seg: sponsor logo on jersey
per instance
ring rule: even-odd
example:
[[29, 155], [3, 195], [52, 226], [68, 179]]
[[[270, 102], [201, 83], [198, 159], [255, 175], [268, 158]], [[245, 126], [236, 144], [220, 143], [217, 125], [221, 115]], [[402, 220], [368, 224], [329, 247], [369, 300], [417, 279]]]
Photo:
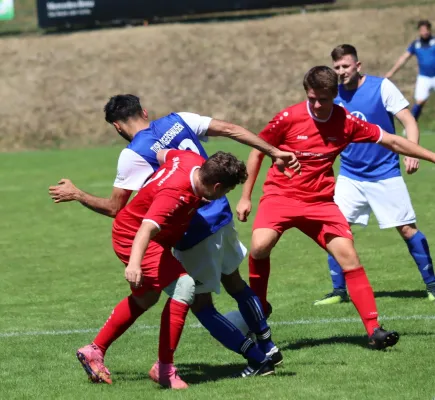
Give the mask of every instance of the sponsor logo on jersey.
[[159, 139], [159, 141], [154, 144], [150, 149], [154, 151], [156, 153], [161, 150], [168, 146], [171, 142], [178, 134], [184, 130], [184, 126], [177, 122]]
[[366, 122], [367, 122], [367, 118], [366, 117], [362, 112], [358, 111], [353, 111], [351, 114], [356, 117]]
[[307, 140], [308, 138], [308, 136], [304, 135], [298, 135], [297, 138], [299, 140]]

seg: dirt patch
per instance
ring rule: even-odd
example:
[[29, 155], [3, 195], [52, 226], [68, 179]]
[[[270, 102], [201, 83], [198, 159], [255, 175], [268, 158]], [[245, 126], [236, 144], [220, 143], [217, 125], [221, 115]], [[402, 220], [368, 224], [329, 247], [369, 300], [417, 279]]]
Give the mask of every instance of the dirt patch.
[[[435, 14], [435, 5], [428, 6], [359, 11], [355, 10], [283, 16], [260, 20], [220, 23], [160, 25], [145, 27], [76, 33], [67, 35], [2, 39], [0, 43], [2, 94], [3, 100], [0, 109], [0, 149], [4, 151], [50, 147], [65, 147], [115, 143], [118, 139], [114, 131], [105, 123], [102, 108], [110, 96], [119, 93], [135, 93], [154, 118], [173, 111], [191, 111], [239, 123], [255, 131], [259, 130], [279, 110], [290, 104], [303, 99], [302, 78], [307, 69], [317, 64], [330, 64], [329, 53], [335, 45], [345, 42], [354, 44], [358, 49], [366, 71], [375, 74], [384, 74], [416, 35], [415, 21]], [[397, 77], [395, 81], [407, 96], [411, 99], [416, 70], [414, 60]]]

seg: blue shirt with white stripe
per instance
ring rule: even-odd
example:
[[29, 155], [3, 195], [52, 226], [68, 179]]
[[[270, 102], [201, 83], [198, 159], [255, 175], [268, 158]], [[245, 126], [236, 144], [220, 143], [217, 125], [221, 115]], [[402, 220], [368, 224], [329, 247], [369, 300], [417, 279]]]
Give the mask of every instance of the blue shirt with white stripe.
[[[399, 156], [395, 153], [375, 143], [350, 143], [341, 154], [340, 175], [359, 181], [375, 181], [387, 179], [394, 177], [401, 176], [400, 167]], [[366, 76], [365, 80], [361, 86], [354, 90], [346, 90], [343, 85], [339, 85], [339, 93], [335, 100], [335, 103], [347, 109], [353, 115], [363, 120], [378, 125], [387, 132], [391, 133], [395, 133], [393, 118], [393, 114], [387, 111], [381, 95], [381, 88], [384, 78], [372, 76]]]
[[[139, 155], [150, 164], [154, 171], [160, 167], [157, 158], [157, 151], [164, 149], [181, 149], [194, 151], [203, 157], [208, 158], [207, 154], [198, 137], [189, 126], [178, 114], [173, 113], [151, 122], [149, 128], [141, 131], [136, 134], [131, 142], [127, 147]], [[232, 212], [226, 196], [209, 203], [199, 209], [193, 218], [188, 230], [181, 241], [177, 244], [176, 248], [180, 250], [186, 250], [194, 246], [216, 232], [221, 228], [231, 222], [233, 218]]]

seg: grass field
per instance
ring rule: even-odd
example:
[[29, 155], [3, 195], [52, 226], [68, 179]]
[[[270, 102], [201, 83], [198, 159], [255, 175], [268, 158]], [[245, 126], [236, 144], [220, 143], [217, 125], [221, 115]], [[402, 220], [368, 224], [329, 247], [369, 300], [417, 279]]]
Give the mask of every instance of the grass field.
[[[0, 399], [7, 399], [195, 399], [214, 398], [243, 399], [378, 399], [429, 400], [435, 397], [433, 378], [433, 349], [435, 326], [434, 306], [425, 299], [424, 286], [404, 244], [393, 230], [379, 231], [373, 220], [367, 230], [356, 230], [356, 243], [377, 295], [379, 312], [386, 327], [397, 329], [402, 336], [398, 346], [386, 352], [374, 352], [367, 349], [363, 328], [352, 305], [346, 304], [321, 308], [312, 306], [312, 302], [330, 290], [325, 254], [297, 231], [287, 232], [273, 253], [270, 298], [274, 311], [271, 320], [275, 339], [285, 355], [285, 365], [277, 370], [276, 376], [235, 381], [226, 377], [243, 366], [243, 360], [220, 346], [203, 329], [196, 326], [196, 320], [190, 315], [177, 355], [177, 361], [181, 374], [192, 387], [186, 392], [178, 393], [160, 389], [147, 378], [147, 371], [156, 359], [159, 317], [163, 301], [147, 314], [109, 350], [106, 357], [107, 365], [112, 371], [114, 384], [110, 386], [89, 384], [75, 356], [75, 350], [93, 339], [96, 331], [105, 321], [115, 304], [128, 293], [121, 266], [111, 249], [110, 236], [111, 220], [93, 213], [78, 204], [51, 204], [46, 188], [62, 177], [69, 177], [85, 190], [103, 196], [109, 194], [114, 177], [119, 146], [96, 149], [28, 152], [2, 154], [0, 213], [2, 217], [0, 240], [2, 251], [0, 290]], [[419, 226], [426, 234], [434, 250], [435, 236], [433, 199], [434, 189], [434, 166], [424, 162], [418, 174], [406, 178], [419, 220]], [[227, 141], [216, 140], [207, 146], [210, 153], [224, 148], [246, 159], [247, 149]], [[237, 308], [227, 295], [215, 296], [218, 308], [224, 312]], [[249, 245], [250, 224], [237, 223], [242, 240]], [[424, 135], [421, 143], [435, 150], [435, 136]], [[238, 189], [229, 196], [234, 207], [240, 193]], [[242, 266], [242, 275], [247, 276], [246, 261]], [[255, 198], [261, 194], [257, 187]]]

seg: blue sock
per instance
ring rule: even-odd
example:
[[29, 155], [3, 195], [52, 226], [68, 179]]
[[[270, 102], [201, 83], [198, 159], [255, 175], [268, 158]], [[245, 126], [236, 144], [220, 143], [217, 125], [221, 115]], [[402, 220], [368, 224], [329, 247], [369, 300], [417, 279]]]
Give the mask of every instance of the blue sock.
[[417, 121], [422, 111], [423, 107], [421, 105], [415, 104], [414, 105], [411, 111], [411, 113]]
[[227, 348], [239, 354], [243, 354], [247, 358], [253, 359], [260, 363], [264, 361], [266, 357], [265, 355], [251, 339], [246, 338], [238, 328], [217, 311], [213, 305], [204, 308], [195, 315], [200, 322], [210, 333], [218, 341]]
[[239, 310], [243, 317], [251, 332], [255, 333], [257, 336], [258, 344], [261, 350], [266, 353], [270, 351], [275, 345], [272, 340], [270, 327], [268, 326], [261, 303], [259, 299], [248, 285], [245, 285], [244, 289], [240, 292], [230, 295], [237, 301]]
[[346, 290], [346, 286], [344, 274], [341, 267], [340, 266], [334, 258], [330, 255], [328, 255], [328, 264], [330, 272], [334, 290]]
[[427, 240], [425, 236], [421, 231], [417, 231], [417, 233], [409, 239], [404, 241], [408, 244], [407, 245], [410, 253], [417, 265], [423, 279], [426, 284], [430, 283], [435, 282], [435, 278], [432, 260], [430, 255], [429, 246]]

